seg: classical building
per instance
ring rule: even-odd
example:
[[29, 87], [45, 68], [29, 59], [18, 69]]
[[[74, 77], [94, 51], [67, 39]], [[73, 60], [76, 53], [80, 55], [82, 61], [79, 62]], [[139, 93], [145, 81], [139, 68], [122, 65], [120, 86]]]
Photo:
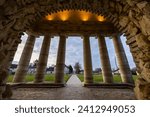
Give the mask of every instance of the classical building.
[[150, 99], [150, 30], [149, 32], [150, 24], [150, 5], [148, 0], [79, 0], [10, 0], [12, 1], [0, 0], [0, 12], [1, 10], [0, 19], [0, 98], [2, 98], [2, 95], [5, 91], [7, 85], [6, 81], [8, 74], [8, 69], [13, 59], [19, 43], [22, 41], [20, 39], [23, 34], [23, 32], [27, 32], [28, 38], [23, 51], [21, 57], [16, 73], [14, 77], [14, 83], [20, 83], [24, 82], [25, 76], [27, 72], [33, 49], [36, 37], [40, 36], [44, 36], [44, 38], [39, 58], [39, 62], [36, 70], [35, 79], [34, 83], [40, 83], [44, 82], [44, 78], [48, 57], [51, 39], [54, 36], [59, 36], [60, 40], [58, 49], [56, 67], [55, 80], [54, 84], [60, 85], [64, 85], [64, 68], [65, 64], [66, 42], [68, 36], [81, 36], [83, 40], [84, 72], [84, 82], [85, 86], [93, 84], [92, 68], [91, 55], [90, 42], [89, 40], [90, 36], [94, 36], [98, 38], [99, 50], [102, 67], [102, 71], [104, 83], [113, 83], [113, 79], [108, 52], [105, 40], [106, 36], [112, 37], [113, 42], [120, 71], [123, 84], [124, 83], [133, 83], [132, 75], [129, 66], [122, 44], [120, 39], [120, 35], [124, 34], [127, 38], [127, 43], [129, 46], [135, 62], [138, 69], [139, 77], [135, 83], [135, 92], [137, 99]]

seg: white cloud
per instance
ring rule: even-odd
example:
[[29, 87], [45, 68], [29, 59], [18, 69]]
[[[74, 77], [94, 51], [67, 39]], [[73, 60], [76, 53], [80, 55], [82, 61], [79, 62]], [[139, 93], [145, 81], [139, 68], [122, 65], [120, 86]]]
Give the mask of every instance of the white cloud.
[[54, 64], [55, 65], [56, 64], [56, 60], [58, 48], [59, 38], [57, 37], [55, 37], [51, 39], [50, 49], [49, 52], [48, 65], [49, 66]]
[[83, 48], [82, 39], [78, 37], [70, 37], [67, 39], [66, 50], [66, 64], [69, 65], [71, 64], [73, 67], [76, 62], [80, 62], [80, 63], [83, 67]]
[[20, 42], [22, 43], [18, 45], [18, 48], [15, 54], [13, 61], [17, 61], [18, 62], [19, 61], [24, 47], [26, 42], [26, 40], [28, 37], [28, 35], [26, 33], [25, 35], [21, 37], [22, 42]]
[[[83, 40], [79, 37], [70, 37], [67, 39], [66, 50], [66, 62], [64, 62], [68, 65], [70, 65], [74, 66], [75, 62], [80, 62], [83, 68]], [[93, 65], [93, 69], [97, 68], [101, 66], [100, 59], [98, 44], [98, 40], [93, 37], [90, 38], [91, 45], [92, 61]], [[51, 39], [51, 42], [48, 61], [48, 65], [56, 64], [57, 51], [58, 49], [59, 37], [55, 37]], [[106, 38], [107, 47], [109, 54], [111, 65], [113, 69], [115, 66], [115, 53], [113, 45], [112, 40], [108, 38]], [[37, 37], [35, 44], [33, 52], [31, 59], [31, 62], [39, 58], [39, 54], [41, 49], [43, 38], [44, 37], [39, 37], [38, 39]], [[19, 46], [14, 58], [14, 61], [19, 61], [20, 57], [24, 47], [26, 40], [28, 36], [25, 34], [22, 38], [22, 42]], [[127, 47], [126, 42], [125, 44], [126, 38], [122, 36], [121, 38], [123, 43], [128, 60], [131, 67], [134, 67], [135, 65], [133, 61], [133, 59], [128, 46]]]

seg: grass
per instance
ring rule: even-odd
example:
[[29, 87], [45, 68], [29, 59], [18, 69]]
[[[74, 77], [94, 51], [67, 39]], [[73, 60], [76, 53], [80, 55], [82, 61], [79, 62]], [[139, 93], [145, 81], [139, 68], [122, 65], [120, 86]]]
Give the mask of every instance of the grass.
[[[94, 79], [94, 82], [97, 83], [103, 82], [103, 78], [102, 75], [98, 74], [100, 75], [95, 74], [93, 75]], [[54, 74], [47, 74], [49, 75], [45, 75], [45, 81], [53, 82], [55, 78]], [[25, 80], [26, 82], [30, 82], [34, 81], [35, 75], [33, 74], [29, 75], [27, 75]], [[121, 80], [121, 76], [119, 75], [114, 75], [114, 82], [118, 83], [121, 82], [119, 83], [123, 82]], [[84, 80], [84, 75], [83, 74], [79, 74], [78, 76], [82, 83]], [[12, 82], [13, 78], [14, 75], [10, 75], [7, 81], [8, 82]], [[68, 75], [67, 73], [65, 76], [65, 81], [67, 82], [70, 77], [69, 73]], [[137, 76], [135, 75], [133, 75], [133, 79], [136, 80], [137, 78]]]
[[[55, 78], [55, 75], [53, 74], [48, 74], [46, 75], [45, 76], [45, 81], [53, 82]], [[34, 81], [35, 75], [33, 74], [28, 74], [25, 79], [25, 82], [30, 82]], [[12, 82], [14, 75], [10, 75], [8, 78], [7, 82]], [[67, 74], [64, 76], [65, 78], [66, 83], [70, 77], [70, 76], [71, 75]]]
[[[98, 83], [103, 82], [103, 78], [102, 75], [98, 74], [100, 75], [94, 74], [93, 76], [95, 84], [96, 83]], [[122, 81], [121, 80], [121, 76], [119, 75], [114, 75], [114, 82], [117, 83], [121, 83]], [[84, 80], [84, 75], [83, 74], [79, 74], [78, 76], [82, 83]], [[136, 80], [137, 78], [137, 76], [135, 75], [133, 75], [133, 79]]]

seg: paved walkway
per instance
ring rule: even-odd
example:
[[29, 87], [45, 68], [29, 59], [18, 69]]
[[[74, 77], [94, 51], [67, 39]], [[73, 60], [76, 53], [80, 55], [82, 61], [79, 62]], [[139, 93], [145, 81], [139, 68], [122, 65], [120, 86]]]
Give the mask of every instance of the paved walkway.
[[134, 93], [132, 90], [128, 89], [113, 89], [95, 88], [90, 88], [82, 87], [82, 84], [78, 77], [76, 75], [72, 75], [70, 79], [68, 80], [67, 85], [66, 87], [62, 88], [37, 88], [39, 89], [31, 88], [22, 88], [14, 90], [14, 94], [12, 98], [13, 99], [34, 99], [39, 100], [37, 99], [46, 100], [105, 100], [130, 100], [135, 99]]
[[68, 81], [67, 80], [67, 85], [77, 86], [81, 86], [81, 84], [82, 84], [80, 80], [76, 75], [72, 75]]

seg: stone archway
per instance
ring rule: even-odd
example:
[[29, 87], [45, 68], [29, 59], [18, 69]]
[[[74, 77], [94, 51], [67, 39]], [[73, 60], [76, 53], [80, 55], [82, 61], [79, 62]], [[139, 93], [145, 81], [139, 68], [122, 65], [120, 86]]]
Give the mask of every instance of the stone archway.
[[6, 0], [0, 0], [0, 12], [1, 10], [0, 19], [0, 57], [0, 83], [2, 86], [6, 84], [7, 70], [10, 62], [11, 62], [18, 45], [21, 41], [20, 42], [20, 37], [24, 31], [27, 31], [33, 23], [40, 19], [47, 14], [69, 9], [74, 10], [85, 10], [100, 15], [104, 15], [105, 18], [114, 24], [114, 25], [120, 32], [125, 34], [127, 38], [127, 43], [130, 47], [133, 56], [140, 75], [138, 80], [136, 81], [136, 85], [135, 92], [138, 99], [150, 99], [149, 93], [150, 89], [149, 85], [150, 81], [150, 36], [149, 38], [150, 32], [149, 30], [150, 26], [150, 5], [148, 0], [123, 0], [125, 1], [119, 0], [10, 0], [12, 1]]

